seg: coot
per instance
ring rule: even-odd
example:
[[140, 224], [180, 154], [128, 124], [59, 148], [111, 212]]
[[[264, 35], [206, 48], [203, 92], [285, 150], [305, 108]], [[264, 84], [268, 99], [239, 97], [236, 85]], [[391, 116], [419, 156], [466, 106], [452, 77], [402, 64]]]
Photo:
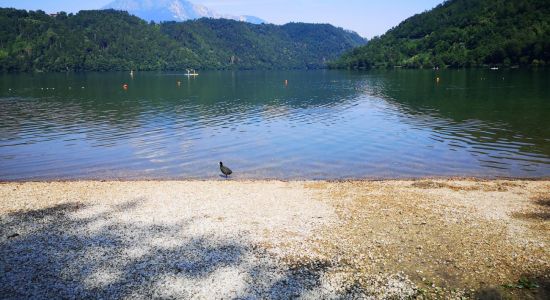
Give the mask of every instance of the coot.
[[227, 179], [228, 175], [231, 175], [232, 174], [232, 170], [225, 166], [224, 166], [222, 162], [218, 163], [220, 164], [220, 169], [222, 173], [226, 176]]

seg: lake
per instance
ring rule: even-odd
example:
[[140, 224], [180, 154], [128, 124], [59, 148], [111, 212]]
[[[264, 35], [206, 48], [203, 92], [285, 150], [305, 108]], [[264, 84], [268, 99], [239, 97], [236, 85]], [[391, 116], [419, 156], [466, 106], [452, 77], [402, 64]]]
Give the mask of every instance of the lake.
[[181, 73], [136, 72], [132, 78], [129, 73], [0, 74], [0, 180], [83, 179], [220, 179], [218, 165], [221, 160], [235, 171], [233, 178], [319, 179], [370, 178], [412, 178], [429, 176], [550, 177], [550, 70], [399, 70], [359, 72], [349, 71], [315, 70], [308, 71], [204, 71], [194, 78], [188, 78]]

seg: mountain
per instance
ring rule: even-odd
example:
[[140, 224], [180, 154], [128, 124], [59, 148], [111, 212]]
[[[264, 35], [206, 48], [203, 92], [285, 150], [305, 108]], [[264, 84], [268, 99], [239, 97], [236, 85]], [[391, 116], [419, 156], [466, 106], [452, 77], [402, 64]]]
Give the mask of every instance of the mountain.
[[202, 19], [184, 22], [164, 22], [160, 28], [161, 32], [185, 47], [193, 50], [207, 65], [217, 68], [226, 68], [237, 67], [241, 69], [251, 69], [262, 68], [266, 69], [281, 68], [321, 68], [326, 66], [326, 62], [355, 47], [364, 44], [365, 40], [356, 33], [337, 28], [328, 24], [317, 24], [291, 23], [281, 26], [269, 24], [258, 25], [222, 19]]
[[16, 72], [23, 71], [99, 71], [139, 69], [143, 70], [174, 69], [182, 65], [199, 65], [199, 59], [191, 50], [181, 47], [177, 43], [160, 33], [155, 27], [140, 19], [127, 13], [112, 10], [92, 11], [81, 11], [75, 15], [63, 13], [53, 17], [41, 11], [30, 11], [11, 9], [0, 9], [0, 71]]
[[365, 46], [352, 50], [330, 65], [335, 68], [354, 68], [365, 69], [377, 67], [389, 67], [400, 66], [413, 68], [424, 67], [466, 67], [489, 66], [550, 65], [550, 7], [548, 0], [452, 0], [447, 1], [433, 9], [407, 19], [380, 37], [374, 38]]
[[147, 21], [153, 21], [157, 22], [166, 21], [183, 21], [202, 18], [222, 18], [248, 22], [256, 24], [267, 23], [263, 20], [253, 16], [236, 16], [220, 14], [202, 5], [194, 4], [185, 0], [116, 0], [103, 7], [103, 9], [112, 9], [126, 11]]
[[82, 11], [76, 14], [61, 13], [51, 16], [42, 11], [30, 11], [0, 8], [0, 71], [16, 72], [21, 71], [94, 71], [137, 70], [183, 70], [187, 68], [204, 69], [301, 69], [326, 67], [326, 61], [334, 59], [348, 50], [364, 44], [365, 40], [355, 33], [326, 24], [292, 23], [280, 26], [269, 24], [252, 24], [233, 20], [205, 18], [183, 22], [164, 22], [160, 24], [151, 24], [124, 11], [110, 10]]

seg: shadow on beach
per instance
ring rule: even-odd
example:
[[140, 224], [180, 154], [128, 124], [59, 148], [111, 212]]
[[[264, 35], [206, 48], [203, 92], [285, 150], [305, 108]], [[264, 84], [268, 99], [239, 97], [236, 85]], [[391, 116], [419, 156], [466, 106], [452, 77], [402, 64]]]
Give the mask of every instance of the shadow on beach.
[[194, 236], [183, 232], [196, 220], [188, 220], [170, 225], [144, 224], [137, 222], [121, 222], [113, 220], [112, 215], [118, 211], [130, 210], [140, 205], [140, 198], [91, 215], [78, 214], [91, 207], [78, 204], [65, 204], [39, 210], [15, 213], [0, 217], [0, 298], [19, 299], [23, 298], [44, 299], [77, 298], [184, 298], [198, 297], [219, 298], [246, 298], [262, 296], [272, 298], [290, 298], [310, 293], [319, 288], [319, 280], [326, 268], [325, 264], [311, 262], [318, 267], [305, 266], [292, 269], [282, 267], [269, 255], [256, 247], [234, 238], [222, 239], [213, 235]]
[[[482, 299], [549, 299], [550, 287], [546, 247], [547, 219], [523, 215], [527, 213], [547, 213], [550, 206], [544, 185], [526, 186], [530, 191], [538, 191], [524, 210], [519, 210], [521, 219], [509, 218], [503, 219], [533, 232], [536, 243], [524, 249], [504, 237], [524, 238], [510, 235], [497, 221], [481, 223], [480, 219], [467, 218], [468, 207], [453, 211], [451, 223], [441, 219], [441, 201], [436, 208], [420, 206], [432, 203], [422, 191], [444, 189], [453, 196], [474, 193], [469, 200], [491, 202], [495, 194], [511, 187], [513, 183], [427, 181], [407, 182], [387, 190], [378, 183], [308, 183], [308, 188], [331, 189], [331, 198], [342, 199], [349, 196], [356, 200], [336, 216], [321, 202], [310, 201], [306, 194], [288, 192], [293, 185], [285, 184], [274, 190], [273, 183], [256, 185], [239, 183], [205, 194], [196, 191], [210, 191], [214, 185], [207, 183], [166, 184], [160, 183], [135, 189], [126, 183], [111, 184], [72, 183], [73, 187], [33, 185], [20, 192], [18, 185], [4, 186], [4, 201], [19, 200], [17, 207], [6, 205], [6, 213], [0, 215], [0, 299], [70, 299], [93, 298], [118, 299], [184, 298], [245, 299], [287, 299], [291, 298], [322, 299], [360, 298], [393, 299], [452, 296]], [[40, 209], [22, 211], [32, 204], [37, 206], [63, 202], [72, 197], [79, 201]], [[261, 191], [277, 192], [277, 197], [263, 199]], [[332, 232], [314, 231], [328, 223]], [[518, 190], [525, 188], [522, 183], [513, 186]], [[468, 204], [461, 200], [448, 205]], [[492, 212], [494, 206], [481, 206]], [[484, 263], [489, 256], [493, 264]], [[397, 197], [395, 191], [406, 191]], [[504, 275], [494, 279], [496, 272]], [[445, 288], [448, 294], [438, 294]], [[334, 226], [333, 220], [343, 221]], [[467, 277], [478, 274], [472, 281]]]

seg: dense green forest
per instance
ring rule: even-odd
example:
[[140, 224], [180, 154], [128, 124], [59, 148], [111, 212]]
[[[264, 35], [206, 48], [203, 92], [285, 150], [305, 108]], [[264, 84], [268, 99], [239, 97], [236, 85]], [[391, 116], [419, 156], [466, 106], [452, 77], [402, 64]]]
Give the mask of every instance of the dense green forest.
[[257, 25], [238, 21], [219, 19], [202, 19], [184, 22], [148, 23], [125, 12], [110, 10], [84, 11], [74, 14], [61, 13], [52, 16], [40, 11], [30, 11], [2, 8], [0, 12], [0, 71], [72, 71], [147, 70], [181, 70], [186, 68], [207, 69], [256, 69], [260, 68], [275, 69], [318, 68], [326, 66], [326, 62], [357, 46], [363, 45], [366, 41], [355, 33], [326, 24], [313, 24], [293, 23], [281, 26], [266, 24]]
[[200, 19], [195, 21], [162, 23], [159, 29], [162, 33], [177, 41], [179, 45], [192, 50], [199, 56], [206, 66], [217, 68], [226, 68], [234, 64], [242, 68], [314, 68], [325, 67], [329, 59], [334, 59], [356, 46], [364, 44], [365, 40], [355, 33], [346, 31], [327, 24], [315, 24], [291, 23], [280, 26], [270, 24], [254, 25], [249, 23], [220, 19]]
[[399, 66], [412, 68], [427, 67], [460, 67], [550, 65], [550, 2], [546, 0], [449, 0], [429, 11], [416, 15], [406, 20], [380, 37], [370, 40], [368, 44], [350, 51], [337, 60], [330, 63], [330, 67], [366, 69], [377, 67], [394, 67]]

